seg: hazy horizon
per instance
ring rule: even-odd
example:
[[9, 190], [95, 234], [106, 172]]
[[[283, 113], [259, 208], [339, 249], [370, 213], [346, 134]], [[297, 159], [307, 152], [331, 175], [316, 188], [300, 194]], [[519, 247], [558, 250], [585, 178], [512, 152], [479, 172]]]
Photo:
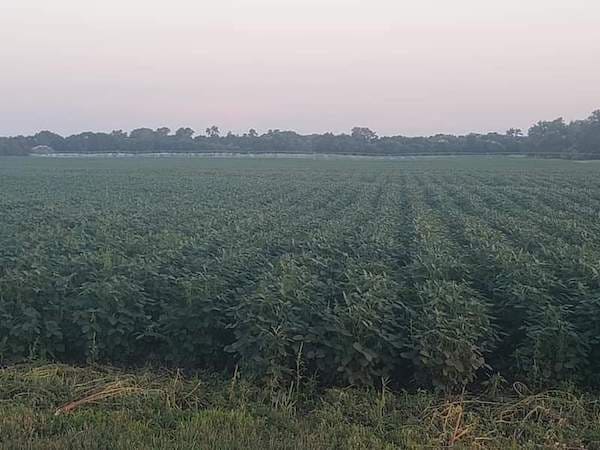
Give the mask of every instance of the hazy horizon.
[[30, 134], [46, 129], [66, 135], [83, 131], [189, 126], [198, 132], [212, 124], [239, 134], [252, 127], [263, 133], [269, 128], [292, 129], [301, 133], [347, 132], [354, 126], [367, 126], [383, 135], [431, 135], [439, 133], [501, 132], [512, 126], [526, 129], [536, 121], [561, 116], [568, 120], [584, 118], [600, 104], [600, 2], [589, 0], [478, 1], [474, 0], [408, 2], [399, 0], [287, 0], [172, 1], [110, 0], [99, 2], [67, 0], [7, 0], [0, 5], [0, 135]]

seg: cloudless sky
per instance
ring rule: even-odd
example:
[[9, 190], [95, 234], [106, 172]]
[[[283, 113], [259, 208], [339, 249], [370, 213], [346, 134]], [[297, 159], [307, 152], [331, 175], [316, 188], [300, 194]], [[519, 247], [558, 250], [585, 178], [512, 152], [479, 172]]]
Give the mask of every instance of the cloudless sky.
[[353, 125], [368, 126], [382, 134], [428, 135], [440, 132], [501, 131], [513, 126], [527, 128], [535, 121], [563, 116], [568, 120], [585, 117], [600, 106], [600, 0], [105, 0], [0, 0], [0, 135], [29, 134], [46, 128], [65, 134], [87, 130], [130, 129], [143, 126], [189, 126], [199, 131], [213, 124], [238, 133], [252, 127], [262, 132], [268, 128], [293, 129], [302, 132], [348, 131]]

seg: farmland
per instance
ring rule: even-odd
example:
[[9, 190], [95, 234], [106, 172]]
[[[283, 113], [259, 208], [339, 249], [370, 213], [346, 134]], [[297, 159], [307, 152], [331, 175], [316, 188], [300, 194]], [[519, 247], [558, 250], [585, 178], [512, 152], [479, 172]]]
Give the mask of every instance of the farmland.
[[[81, 448], [168, 448], [179, 447], [218, 448], [391, 448], [453, 445], [506, 447], [558, 443], [574, 447], [598, 444], [596, 389], [600, 373], [600, 164], [545, 160], [485, 158], [403, 161], [187, 159], [75, 159], [7, 158], [0, 160], [0, 382], [0, 432], [16, 447], [59, 448], [77, 438]], [[49, 417], [59, 407], [77, 409], [71, 416]], [[464, 399], [464, 388], [479, 396]]]
[[585, 387], [600, 379], [600, 165], [565, 162], [505, 159], [470, 159], [388, 162], [258, 160], [59, 160], [6, 158], [0, 164], [0, 356], [5, 363], [28, 359], [127, 365], [154, 364], [163, 366], [240, 371], [245, 374], [279, 380], [313, 376], [322, 385], [374, 385], [384, 379], [395, 386], [452, 389], [483, 382], [496, 375], [541, 387], [569, 380]]

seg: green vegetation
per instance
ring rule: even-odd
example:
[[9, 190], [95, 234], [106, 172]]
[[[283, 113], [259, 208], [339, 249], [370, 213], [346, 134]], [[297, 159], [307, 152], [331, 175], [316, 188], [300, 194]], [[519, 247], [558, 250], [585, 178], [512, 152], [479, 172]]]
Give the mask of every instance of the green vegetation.
[[25, 155], [39, 151], [34, 147], [43, 146], [42, 153], [50, 148], [57, 152], [76, 153], [95, 153], [118, 152], [140, 153], [155, 152], [188, 152], [285, 153], [393, 155], [440, 155], [457, 154], [470, 155], [517, 154], [576, 159], [598, 159], [600, 155], [600, 110], [596, 110], [588, 118], [567, 123], [561, 118], [550, 121], [541, 121], [530, 127], [526, 136], [520, 129], [512, 128], [503, 133], [492, 132], [484, 134], [472, 133], [461, 136], [442, 134], [426, 137], [386, 136], [380, 137], [367, 127], [354, 127], [349, 134], [335, 134], [331, 133], [302, 135], [292, 131], [270, 130], [260, 135], [254, 128], [239, 136], [230, 132], [223, 136], [217, 126], [206, 127], [205, 134], [194, 136], [194, 130], [188, 127], [182, 127], [173, 132], [165, 126], [157, 129], [139, 128], [128, 133], [121, 130], [109, 132], [85, 132], [65, 137], [49, 131], [42, 131], [32, 136], [0, 137], [0, 155]]
[[570, 380], [583, 386], [596, 384], [600, 376], [600, 261], [599, 234], [600, 184], [597, 165], [505, 159], [388, 163], [292, 161], [156, 160], [57, 161], [5, 159], [0, 170], [0, 218], [0, 358], [6, 362], [27, 358], [122, 364], [156, 364], [188, 368], [241, 369], [245, 373], [287, 382], [298, 377], [315, 377], [321, 385], [376, 384], [385, 378], [394, 386], [459, 390], [472, 383], [479, 385], [496, 374], [537, 387]]
[[467, 395], [446, 397], [422, 391], [411, 393], [393, 392], [388, 389], [329, 389], [317, 392], [302, 380], [299, 389], [277, 390], [247, 382], [241, 377], [226, 378], [202, 373], [185, 375], [180, 372], [124, 371], [105, 367], [81, 368], [59, 365], [23, 365], [0, 371], [0, 449], [110, 449], [121, 450], [144, 449], [356, 449], [488, 448], [495, 449], [539, 448], [562, 449], [600, 449], [600, 404], [597, 398], [569, 389], [531, 393], [523, 385], [517, 385], [506, 395], [495, 394], [492, 387], [476, 397]]
[[[548, 160], [482, 158], [395, 162], [203, 159], [45, 159], [3, 158], [0, 164], [0, 368], [0, 448], [182, 448], [254, 448], [420, 448], [424, 446], [513, 447], [600, 448], [600, 414], [596, 390], [600, 376], [600, 165]], [[41, 365], [43, 361], [90, 366]]]

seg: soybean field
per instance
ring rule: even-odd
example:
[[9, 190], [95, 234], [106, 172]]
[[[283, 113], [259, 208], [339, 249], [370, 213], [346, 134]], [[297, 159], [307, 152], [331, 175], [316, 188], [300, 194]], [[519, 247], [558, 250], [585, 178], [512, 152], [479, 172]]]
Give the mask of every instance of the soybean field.
[[89, 159], [3, 158], [0, 162], [0, 364], [28, 359], [58, 361], [238, 370], [251, 376], [277, 378], [313, 377], [324, 385], [371, 384], [383, 379], [396, 386], [454, 389], [500, 377], [545, 386], [567, 381], [590, 387], [600, 379], [600, 164], [511, 158], [463, 158], [407, 161], [285, 160], [158, 158]]

